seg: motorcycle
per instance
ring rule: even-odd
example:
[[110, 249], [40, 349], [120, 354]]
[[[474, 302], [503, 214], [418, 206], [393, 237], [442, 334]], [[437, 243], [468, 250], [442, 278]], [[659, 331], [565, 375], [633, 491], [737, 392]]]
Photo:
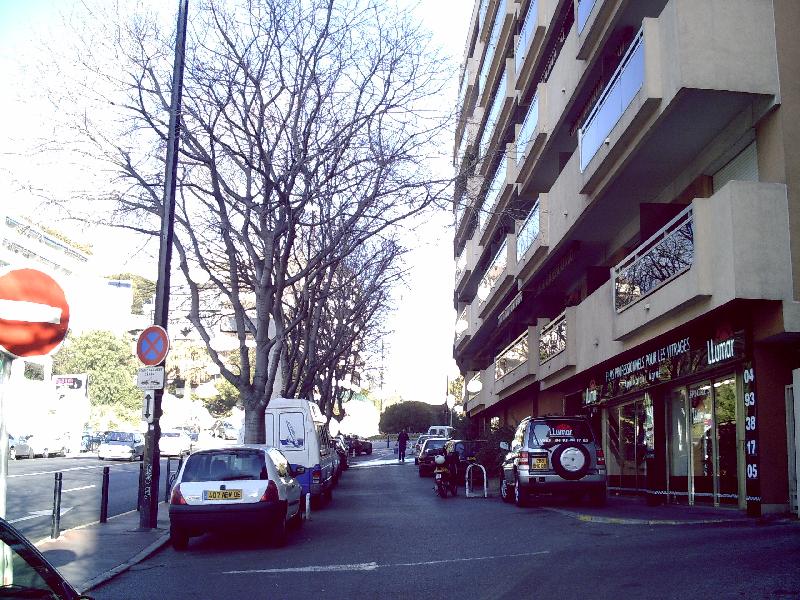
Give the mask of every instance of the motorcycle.
[[435, 466], [434, 470], [435, 490], [438, 495], [442, 498], [446, 498], [448, 491], [454, 496], [457, 494], [457, 484], [455, 480], [455, 476], [447, 465], [447, 461], [445, 455], [439, 454], [434, 458]]

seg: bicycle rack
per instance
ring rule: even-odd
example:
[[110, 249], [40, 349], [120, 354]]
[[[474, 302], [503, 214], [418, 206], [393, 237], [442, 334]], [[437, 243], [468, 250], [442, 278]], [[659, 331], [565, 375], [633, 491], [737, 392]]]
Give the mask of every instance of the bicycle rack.
[[483, 496], [484, 498], [488, 498], [488, 487], [487, 476], [485, 468], [481, 465], [476, 463], [468, 464], [465, 476], [465, 484], [466, 488], [465, 495], [467, 498], [472, 497], [479, 497], [479, 494], [475, 494], [471, 495], [471, 485], [470, 472], [473, 467], [479, 467], [482, 472], [483, 476], [483, 489], [484, 487]]

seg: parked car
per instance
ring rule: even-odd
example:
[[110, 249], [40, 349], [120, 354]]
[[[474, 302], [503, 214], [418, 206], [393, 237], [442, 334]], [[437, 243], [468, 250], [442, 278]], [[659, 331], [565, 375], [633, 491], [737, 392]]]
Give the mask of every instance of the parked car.
[[78, 600], [89, 596], [81, 596], [59, 572], [27, 538], [4, 519], [0, 518], [0, 556], [6, 557], [3, 575], [0, 579], [0, 598], [43, 598], [55, 600]]
[[236, 445], [217, 449], [197, 451], [189, 456], [178, 473], [171, 491], [169, 506], [170, 528], [170, 540], [176, 550], [186, 550], [190, 537], [214, 531], [248, 531], [259, 530], [278, 546], [286, 542], [288, 526], [301, 524], [301, 486], [295, 477], [305, 472], [305, 466], [291, 467], [285, 456], [278, 449], [264, 445]]
[[450, 439], [445, 443], [444, 448], [447, 453], [453, 453], [458, 457], [456, 470], [456, 475], [460, 483], [463, 483], [468, 465], [475, 463], [477, 454], [488, 442], [485, 440], [468, 440]]
[[425, 434], [421, 434], [415, 441], [414, 445], [412, 447], [411, 453], [414, 457], [414, 461], [415, 465], [418, 465], [419, 454], [421, 450], [423, 445], [426, 440], [436, 436]]
[[188, 434], [183, 431], [175, 429], [176, 430], [165, 430], [161, 432], [161, 436], [159, 442], [159, 451], [162, 456], [182, 456], [191, 452], [192, 448], [192, 441]]
[[372, 455], [372, 442], [358, 437], [359, 436], [351, 435], [347, 440], [348, 447], [353, 457], [362, 454]]
[[16, 442], [15, 451], [15, 455], [21, 457], [33, 458], [36, 456], [41, 456], [45, 458], [52, 456], [66, 456], [68, 452], [68, 440], [66, 435], [51, 435], [40, 433], [35, 433], [20, 437]]
[[429, 427], [427, 431], [427, 435], [439, 437], [451, 438], [454, 428], [451, 426], [438, 425], [434, 425]]
[[504, 442], [500, 447], [509, 451], [503, 462], [503, 478], [501, 482], [501, 498], [508, 502], [514, 501], [519, 506], [525, 505], [530, 497], [539, 493], [559, 493], [575, 495], [587, 495], [593, 504], [600, 505], [605, 503], [607, 495], [607, 475], [604, 454], [593, 433], [590, 422], [586, 418], [567, 416], [550, 416], [546, 417], [528, 417], [520, 423], [510, 446]]
[[419, 477], [432, 474], [435, 466], [434, 461], [435, 454], [440, 454], [448, 438], [428, 438], [423, 444], [417, 459]]
[[143, 460], [144, 454], [144, 437], [141, 433], [118, 431], [108, 431], [104, 436], [98, 448], [98, 457], [100, 460], [109, 459]]
[[197, 428], [188, 426], [178, 426], [174, 429], [185, 432], [189, 437], [192, 442], [197, 442], [199, 439], [199, 432]]

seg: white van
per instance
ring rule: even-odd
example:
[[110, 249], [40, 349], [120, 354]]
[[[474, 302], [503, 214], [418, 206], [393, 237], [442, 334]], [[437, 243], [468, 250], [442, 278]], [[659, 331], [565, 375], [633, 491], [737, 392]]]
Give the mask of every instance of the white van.
[[314, 500], [321, 497], [330, 498], [334, 481], [335, 463], [326, 421], [317, 404], [305, 399], [272, 398], [265, 413], [266, 444], [279, 449], [286, 457], [293, 469], [298, 466], [305, 466], [305, 473], [296, 477], [303, 487], [303, 495], [310, 492]]
[[452, 438], [452, 433], [454, 428], [450, 426], [436, 425], [428, 427], [427, 435], [448, 438]]

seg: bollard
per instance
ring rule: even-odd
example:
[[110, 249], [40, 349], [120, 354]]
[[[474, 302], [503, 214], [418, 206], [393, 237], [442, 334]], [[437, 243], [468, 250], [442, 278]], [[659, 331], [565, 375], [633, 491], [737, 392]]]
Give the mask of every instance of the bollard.
[[139, 481], [138, 486], [136, 506], [136, 510], [139, 511], [141, 510], [141, 502], [143, 485], [144, 469], [144, 465], [142, 461], [139, 466], [140, 466]]
[[51, 524], [51, 539], [57, 539], [60, 534], [60, 519], [61, 503], [62, 481], [63, 476], [61, 472], [57, 472], [55, 475], [54, 487], [53, 508]]
[[311, 520], [311, 494], [307, 492], [305, 500], [306, 498], [305, 519], [307, 520]]
[[387, 436], [387, 448], [391, 447], [390, 446], [390, 438], [388, 434]]
[[167, 502], [169, 501], [170, 487], [171, 462], [171, 460], [168, 456], [167, 461], [165, 475], [164, 497], [164, 501]]
[[110, 467], [104, 467], [102, 477], [101, 499], [100, 516], [100, 523], [107, 523], [108, 511], [109, 481]]

